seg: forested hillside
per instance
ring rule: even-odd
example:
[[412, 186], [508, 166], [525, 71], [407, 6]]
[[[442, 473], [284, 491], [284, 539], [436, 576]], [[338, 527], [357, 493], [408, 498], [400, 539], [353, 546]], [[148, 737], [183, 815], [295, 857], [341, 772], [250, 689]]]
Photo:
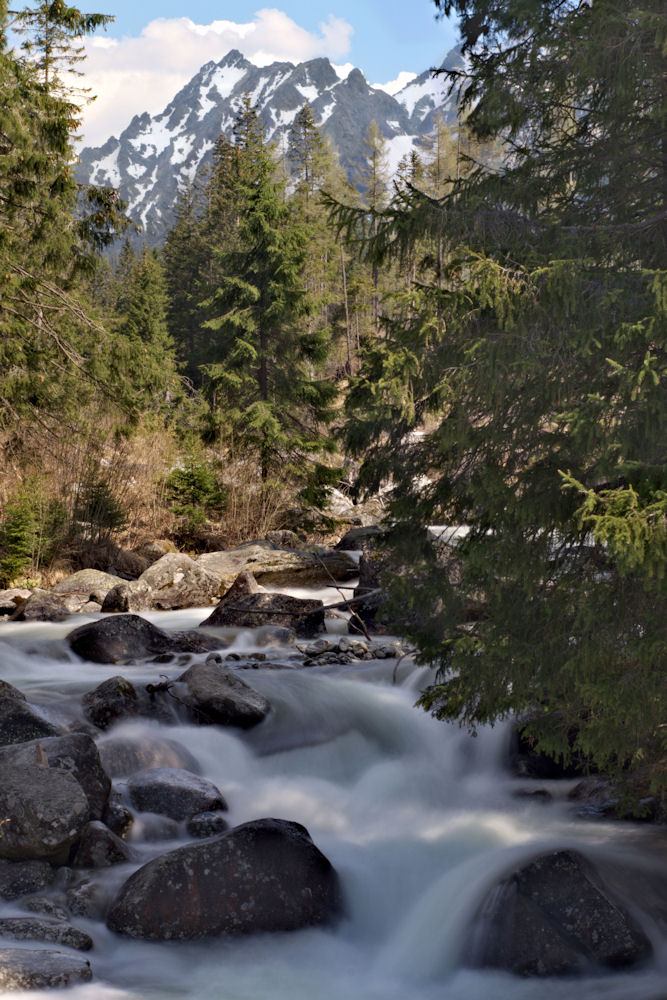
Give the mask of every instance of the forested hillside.
[[[115, 190], [76, 183], [74, 140], [86, 93], [71, 86], [82, 37], [106, 21], [59, 3], [40, 3], [16, 15], [0, 0], [0, 417], [4, 459], [0, 484], [0, 584], [51, 578], [87, 563], [105, 568], [114, 546], [168, 535], [185, 549], [221, 548], [280, 527], [327, 530], [326, 490], [345, 479], [356, 490], [390, 488], [388, 559], [396, 619], [438, 673], [420, 701], [435, 714], [474, 726], [511, 713], [529, 713], [531, 737], [549, 752], [633, 777], [636, 789], [663, 793], [667, 784], [665, 710], [667, 487], [665, 475], [665, 195], [664, 16], [657, 0], [644, 3], [436, 0], [439, 10], [460, 15], [465, 66], [450, 76], [459, 104], [458, 124], [436, 120], [430, 136], [389, 176], [384, 138], [371, 122], [358, 175], [350, 184], [306, 102], [293, 120], [285, 151], [268, 144], [261, 118], [247, 96], [239, 105], [232, 137], [220, 135], [209, 172], [178, 195], [175, 224], [161, 248], [136, 251], [127, 236], [132, 225]], [[468, 530], [452, 564], [426, 538], [427, 524], [463, 524]], [[20, 31], [24, 47], [8, 48], [9, 27]]]

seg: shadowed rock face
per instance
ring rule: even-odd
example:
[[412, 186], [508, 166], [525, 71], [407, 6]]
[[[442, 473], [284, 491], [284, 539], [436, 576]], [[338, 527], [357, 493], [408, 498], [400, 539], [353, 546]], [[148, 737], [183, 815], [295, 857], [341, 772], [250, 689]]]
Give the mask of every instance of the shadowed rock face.
[[630, 914], [609, 889], [591, 863], [576, 851], [564, 850], [543, 855], [509, 875], [490, 892], [476, 918], [464, 952], [464, 961], [470, 966], [500, 968], [524, 976], [569, 975], [599, 966], [615, 968], [630, 967], [648, 958], [651, 953], [650, 943]]
[[341, 897], [338, 876], [328, 860], [313, 843], [307, 831], [299, 824], [277, 819], [261, 819], [240, 826], [220, 836], [180, 848], [153, 860], [133, 874], [121, 889], [108, 914], [107, 924], [113, 931], [130, 937], [151, 940], [183, 940], [219, 935], [241, 935], [260, 932], [286, 931], [314, 925], [331, 923], [341, 913]]
[[198, 813], [227, 810], [227, 805], [220, 791], [213, 783], [186, 770], [178, 768], [159, 768], [142, 771], [131, 777], [128, 782], [128, 790], [132, 804], [139, 810], [163, 814], [176, 821], [188, 820]]

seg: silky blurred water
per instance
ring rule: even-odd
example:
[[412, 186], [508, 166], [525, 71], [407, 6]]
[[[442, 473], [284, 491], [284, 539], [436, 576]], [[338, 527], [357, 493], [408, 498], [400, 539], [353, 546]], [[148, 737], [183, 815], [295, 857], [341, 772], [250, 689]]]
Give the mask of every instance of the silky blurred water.
[[[616, 855], [637, 866], [657, 863], [646, 851], [647, 829], [629, 824], [594, 823], [574, 818], [562, 784], [552, 802], [545, 804], [515, 797], [518, 781], [507, 772], [508, 731], [502, 727], [482, 730], [475, 739], [455, 726], [436, 722], [414, 707], [415, 696], [430, 674], [406, 658], [396, 672], [393, 659], [298, 670], [257, 669], [243, 673], [243, 678], [266, 695], [274, 708], [263, 724], [246, 733], [231, 729], [136, 722], [116, 726], [112, 735], [141, 739], [162, 734], [183, 744], [197, 760], [202, 774], [217, 784], [229, 803], [231, 824], [269, 815], [302, 822], [341, 875], [346, 900], [347, 918], [334, 929], [182, 944], [140, 943], [119, 938], [97, 921], [74, 918], [74, 923], [92, 935], [96, 948], [89, 954], [95, 981], [67, 992], [78, 1000], [147, 1000], [151, 998], [212, 998], [236, 1000], [573, 1000], [666, 1000], [667, 954], [653, 927], [656, 961], [641, 971], [574, 980], [534, 980], [460, 968], [459, 949], [481, 899], [494, 880], [523, 859], [555, 846], [577, 847], [592, 857]], [[177, 675], [184, 669], [172, 663], [117, 667], [85, 663], [70, 654], [63, 638], [82, 618], [60, 625], [0, 625], [0, 677], [19, 687], [49, 718], [74, 720], [82, 693], [119, 672], [137, 684]], [[145, 615], [161, 627], [182, 629], [198, 625], [210, 609]], [[233, 639], [233, 650], [256, 650], [257, 635], [247, 629]], [[284, 657], [286, 649], [268, 647], [267, 656]], [[109, 872], [107, 878], [118, 879], [127, 872]], [[154, 852], [177, 844], [150, 845]]]

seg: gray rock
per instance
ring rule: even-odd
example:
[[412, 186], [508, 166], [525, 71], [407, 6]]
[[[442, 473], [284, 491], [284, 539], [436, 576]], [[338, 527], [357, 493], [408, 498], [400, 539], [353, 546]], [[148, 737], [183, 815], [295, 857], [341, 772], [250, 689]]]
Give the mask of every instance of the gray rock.
[[174, 740], [151, 736], [135, 737], [137, 738], [111, 736], [100, 740], [98, 747], [101, 761], [105, 770], [112, 778], [123, 777], [151, 768], [183, 768], [194, 773], [199, 773], [199, 766], [195, 757], [181, 744]]
[[59, 771], [36, 759], [32, 764], [18, 762], [10, 757], [15, 748], [3, 748], [0, 752], [0, 815], [9, 819], [3, 824], [0, 842], [0, 856], [12, 860], [50, 859], [60, 863], [65, 861], [71, 847], [90, 818], [90, 810], [88, 800], [79, 782], [69, 773]]
[[73, 733], [60, 736], [47, 738], [38, 741], [34, 740], [18, 746], [0, 750], [0, 762], [28, 766], [37, 763], [61, 774], [71, 774], [81, 787], [87, 799], [91, 819], [100, 819], [104, 812], [110, 792], [111, 782], [102, 765], [96, 745], [92, 738], [86, 733]]
[[92, 973], [89, 962], [77, 956], [50, 950], [3, 948], [0, 952], [0, 989], [9, 990], [44, 989], [62, 988], [92, 981]]
[[[60, 921], [69, 922], [69, 913], [63, 904], [59, 901], [59, 897], [55, 899], [49, 896], [33, 895], [23, 900], [21, 904], [23, 909], [48, 916]], [[62, 900], [64, 903], [64, 896]]]
[[205, 567], [181, 553], [168, 553], [151, 565], [140, 577], [138, 582], [148, 587], [151, 593], [151, 607], [165, 610], [200, 606], [209, 604], [218, 596], [220, 585], [217, 575], [209, 573]]
[[152, 607], [152, 593], [150, 587], [145, 583], [137, 580], [122, 581], [113, 586], [106, 594], [102, 603], [102, 612], [107, 613], [119, 613], [138, 612], [148, 610]]
[[183, 847], [153, 860], [133, 874], [121, 889], [108, 912], [107, 924], [113, 931], [130, 937], [151, 940], [183, 940], [223, 934], [236, 935], [260, 932], [283, 931], [332, 922], [341, 913], [341, 894], [337, 874], [327, 859], [313, 843], [304, 827], [284, 820], [262, 819], [235, 828], [225, 834]]
[[117, 576], [94, 569], [84, 569], [73, 574], [61, 581], [52, 588], [52, 593], [59, 595], [77, 595], [87, 600], [102, 604], [108, 591], [121, 582], [121, 579]]
[[186, 829], [189, 835], [194, 838], [203, 838], [218, 835], [229, 830], [229, 825], [224, 816], [220, 811], [208, 811], [194, 815], [188, 820]]
[[98, 663], [124, 664], [149, 659], [164, 662], [179, 653], [202, 653], [225, 646], [225, 641], [213, 636], [204, 634], [197, 630], [168, 633], [137, 615], [123, 614], [87, 623], [72, 631], [66, 638], [73, 651], [83, 659]]
[[129, 861], [132, 857], [132, 853], [126, 843], [103, 823], [97, 820], [86, 825], [82, 832], [73, 858], [71, 863], [73, 868], [93, 868], [98, 869]]
[[98, 663], [128, 663], [175, 651], [179, 648], [172, 636], [141, 617], [127, 614], [103, 619], [83, 625], [69, 633], [66, 638], [72, 650], [83, 659]]
[[82, 931], [68, 924], [64, 924], [57, 921], [41, 919], [36, 917], [13, 917], [11, 918], [0, 918], [0, 937], [9, 938], [15, 940], [33, 940], [62, 945], [81, 951], [91, 950], [93, 946], [92, 938]]
[[464, 952], [464, 961], [471, 966], [500, 968], [524, 976], [570, 975], [600, 967], [626, 968], [646, 960], [652, 953], [651, 944], [628, 911], [603, 881], [591, 863], [576, 851], [564, 850], [539, 856], [505, 878], [489, 894], [477, 916]]
[[270, 704], [264, 696], [257, 692], [234, 673], [212, 662], [208, 661], [204, 663], [194, 664], [178, 680], [187, 686], [182, 700], [189, 706], [193, 719], [201, 724], [215, 724], [235, 726], [245, 729], [253, 727], [262, 721], [270, 711]]
[[[44, 889], [51, 885], [55, 877], [55, 871], [48, 862], [36, 860], [30, 861], [12, 861], [0, 858], [0, 896], [6, 900], [12, 900], [27, 894], [36, 892]], [[0, 827], [0, 834], [4, 827]]]
[[372, 544], [373, 540], [382, 533], [382, 528], [376, 525], [369, 525], [356, 527], [349, 529], [335, 546], [335, 550], [352, 551], [363, 551]]
[[210, 616], [200, 623], [200, 627], [255, 628], [262, 626], [283, 626], [294, 630], [297, 635], [306, 636], [314, 636], [322, 629], [324, 621], [323, 601], [317, 600], [301, 599], [282, 594], [268, 593], [261, 590], [251, 574], [246, 571], [239, 575]]
[[12, 588], [10, 589], [0, 590], [0, 615], [10, 615], [14, 613], [20, 605], [24, 603], [31, 595], [33, 591], [23, 588]]
[[130, 682], [119, 674], [104, 681], [93, 690], [83, 695], [82, 702], [84, 714], [94, 725], [103, 730], [108, 728], [117, 721], [139, 715], [139, 702], [136, 690]]
[[119, 792], [112, 789], [103, 818], [104, 824], [118, 837], [123, 838], [129, 833], [134, 821], [134, 816], [124, 803]]
[[128, 781], [127, 785], [131, 803], [138, 810], [162, 814], [176, 821], [188, 820], [197, 813], [213, 811], [226, 810], [227, 805], [219, 789], [211, 782], [184, 769], [172, 768], [160, 768], [147, 770], [134, 775]]
[[218, 594], [224, 594], [240, 573], [248, 571], [258, 580], [270, 586], [308, 584], [330, 582], [332, 576], [339, 581], [357, 575], [357, 569], [355, 561], [343, 553], [328, 550], [318, 553], [289, 548], [278, 548], [267, 543], [246, 544], [226, 551], [205, 553], [197, 558], [197, 563], [220, 580]]
[[46, 720], [26, 702], [25, 696], [17, 689], [3, 681], [0, 685], [0, 746], [18, 744], [34, 739], [58, 735], [62, 730]]
[[60, 622], [65, 621], [70, 614], [77, 609], [81, 602], [77, 602], [73, 607], [67, 603], [66, 597], [41, 590], [35, 590], [27, 600], [19, 605], [10, 617], [11, 621], [41, 621]]

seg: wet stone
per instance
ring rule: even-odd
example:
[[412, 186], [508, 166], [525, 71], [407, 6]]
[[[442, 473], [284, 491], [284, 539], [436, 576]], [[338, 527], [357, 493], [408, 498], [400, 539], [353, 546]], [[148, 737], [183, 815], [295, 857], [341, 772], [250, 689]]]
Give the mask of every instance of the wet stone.
[[12, 900], [31, 893], [47, 888], [53, 881], [55, 877], [55, 871], [48, 862], [39, 860], [25, 861], [13, 861], [0, 858], [0, 896], [7, 900]]
[[195, 815], [188, 820], [187, 825], [187, 833], [194, 838], [203, 838], [217, 835], [223, 833], [229, 829], [229, 825], [221, 811], [207, 811]]
[[144, 770], [128, 780], [128, 791], [132, 805], [138, 810], [162, 814], [176, 821], [188, 820], [197, 813], [227, 810], [227, 805], [219, 789], [211, 782], [184, 769], [170, 768]]
[[62, 988], [92, 981], [92, 972], [89, 962], [81, 957], [51, 950], [39, 950], [16, 948], [1, 948], [0, 953], [0, 989], [9, 990], [42, 989]]
[[47, 920], [34, 917], [13, 917], [11, 918], [0, 918], [0, 937], [16, 940], [31, 940], [63, 945], [81, 951], [91, 950], [93, 946], [92, 938], [82, 931], [67, 924], [52, 920]]

